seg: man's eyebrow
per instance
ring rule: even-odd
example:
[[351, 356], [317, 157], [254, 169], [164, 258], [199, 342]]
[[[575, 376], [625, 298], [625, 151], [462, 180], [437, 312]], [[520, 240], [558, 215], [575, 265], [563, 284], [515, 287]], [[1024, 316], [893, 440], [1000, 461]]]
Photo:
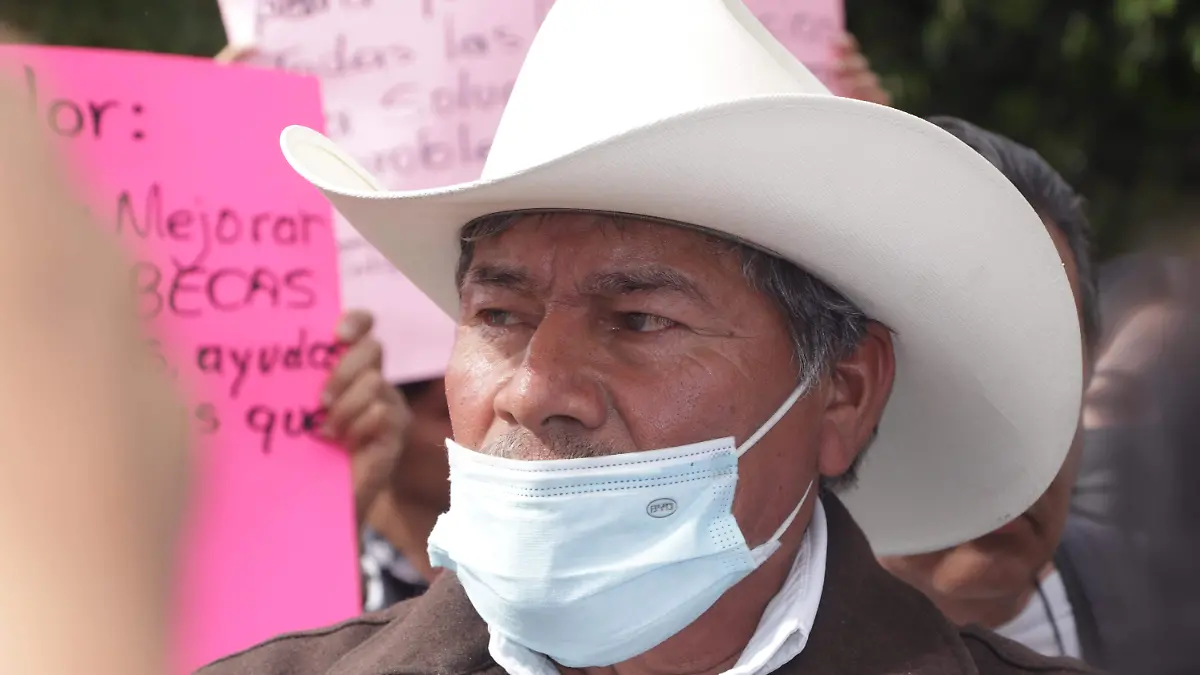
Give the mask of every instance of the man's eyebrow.
[[705, 304], [711, 304], [707, 296], [691, 278], [669, 267], [653, 264], [631, 269], [602, 273], [590, 276], [580, 284], [580, 292], [592, 294], [624, 295], [643, 292], [664, 291], [686, 296]]
[[468, 285], [474, 285], [506, 289], [521, 292], [527, 292], [532, 289], [533, 283], [529, 274], [521, 268], [509, 266], [492, 264], [481, 264], [468, 269], [460, 286], [460, 290]]

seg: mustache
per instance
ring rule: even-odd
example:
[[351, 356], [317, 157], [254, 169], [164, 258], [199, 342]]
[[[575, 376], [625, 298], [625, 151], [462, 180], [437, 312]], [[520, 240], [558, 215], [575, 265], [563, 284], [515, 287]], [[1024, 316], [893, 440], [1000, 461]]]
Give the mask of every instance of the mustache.
[[525, 428], [514, 428], [486, 444], [477, 451], [484, 454], [507, 459], [527, 461], [565, 459], [583, 459], [618, 454], [624, 451], [607, 443], [591, 440], [579, 434], [560, 429], [549, 430], [538, 437]]

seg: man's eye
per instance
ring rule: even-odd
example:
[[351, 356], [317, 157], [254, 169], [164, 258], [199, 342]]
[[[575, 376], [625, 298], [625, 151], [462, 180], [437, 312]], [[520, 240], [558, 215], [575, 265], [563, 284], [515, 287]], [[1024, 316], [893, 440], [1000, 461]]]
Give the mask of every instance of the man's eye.
[[671, 320], [655, 315], [643, 313], [626, 313], [621, 315], [621, 324], [623, 329], [640, 333], [648, 333], [666, 330], [674, 327], [679, 324]]
[[515, 314], [509, 311], [494, 309], [485, 309], [478, 313], [479, 318], [485, 325], [493, 327], [502, 327], [514, 325], [517, 321]]

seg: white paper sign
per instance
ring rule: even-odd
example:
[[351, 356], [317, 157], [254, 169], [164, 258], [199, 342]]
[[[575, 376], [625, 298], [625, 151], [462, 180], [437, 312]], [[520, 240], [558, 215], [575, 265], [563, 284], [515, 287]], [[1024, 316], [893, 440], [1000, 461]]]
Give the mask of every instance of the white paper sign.
[[[422, 189], [475, 180], [480, 175], [495, 129], [529, 45], [553, 0], [258, 0], [255, 64], [314, 74], [322, 80], [328, 135], [354, 156], [386, 186], [396, 189]], [[338, 230], [344, 306], [371, 310], [377, 318], [377, 335], [386, 347], [385, 375], [398, 383], [442, 375], [453, 341], [453, 323], [354, 231], [342, 222]], [[819, 74], [825, 73], [842, 20], [841, 0], [748, 0], [747, 5], [784, 44]], [[220, 0], [231, 8], [248, 0]]]

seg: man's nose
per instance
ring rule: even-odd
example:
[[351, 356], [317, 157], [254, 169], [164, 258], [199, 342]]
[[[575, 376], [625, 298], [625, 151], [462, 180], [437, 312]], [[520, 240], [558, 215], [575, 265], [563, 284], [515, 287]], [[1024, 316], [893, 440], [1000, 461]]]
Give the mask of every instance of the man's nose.
[[603, 356], [597, 351], [603, 348], [590, 334], [585, 318], [550, 312], [540, 321], [527, 345], [523, 360], [518, 369], [497, 395], [494, 403], [497, 416], [511, 424], [525, 428], [537, 435], [553, 429], [565, 431], [583, 431], [596, 429], [603, 425], [609, 408], [607, 397], [596, 375], [595, 363]]

